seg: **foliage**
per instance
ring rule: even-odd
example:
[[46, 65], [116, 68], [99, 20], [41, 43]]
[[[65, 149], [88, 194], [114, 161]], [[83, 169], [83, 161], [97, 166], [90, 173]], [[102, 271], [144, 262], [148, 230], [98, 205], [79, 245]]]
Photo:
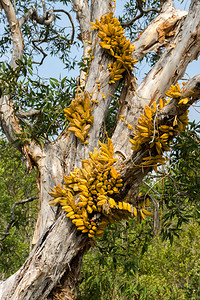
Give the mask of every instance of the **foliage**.
[[[53, 23], [48, 26], [42, 26], [35, 21], [34, 18], [29, 18], [28, 22], [25, 22], [22, 27], [23, 42], [24, 46], [23, 53], [23, 59], [17, 62], [18, 66], [14, 71], [8, 63], [1, 63], [0, 67], [0, 95], [6, 91], [12, 97], [15, 111], [19, 119], [19, 123], [23, 130], [23, 136], [19, 138], [18, 142], [23, 138], [35, 140], [41, 144], [45, 139], [54, 138], [61, 133], [65, 126], [65, 121], [63, 109], [70, 104], [71, 100], [74, 96], [74, 88], [76, 88], [76, 79], [68, 77], [52, 78], [47, 80], [41, 76], [40, 68], [46, 56], [55, 57], [62, 62], [63, 69], [70, 70], [74, 69], [77, 61], [73, 54], [77, 52], [74, 48], [80, 46], [78, 40], [74, 41], [74, 30], [69, 18], [62, 5], [68, 5], [67, 11], [71, 9], [71, 1], [64, 0], [62, 1], [45, 1], [46, 5], [46, 10], [53, 8], [55, 16]], [[1, 52], [1, 56], [5, 62], [10, 59], [10, 49], [12, 40], [10, 38], [10, 29], [3, 9], [1, 12], [1, 31], [2, 37], [0, 42]], [[42, 4], [28, 0], [29, 1], [14, 1], [16, 15], [19, 19], [32, 8], [37, 10], [39, 15], [43, 16], [42, 8]], [[19, 113], [33, 109], [38, 110], [38, 114], [27, 118], [21, 117]], [[66, 20], [65, 24], [61, 26], [61, 15], [66, 15]]]
[[[2, 278], [10, 276], [13, 272], [17, 271], [29, 254], [30, 247], [30, 243], [36, 219], [37, 207], [37, 201], [16, 205], [14, 212], [15, 216], [14, 221], [11, 214], [11, 210], [14, 203], [37, 195], [37, 192], [35, 180], [35, 172], [27, 176], [25, 167], [21, 160], [21, 154], [3, 139], [0, 139], [0, 146], [0, 207], [1, 214], [0, 225], [0, 240], [0, 249], [1, 253], [0, 260], [0, 272]], [[12, 224], [9, 235], [4, 239], [5, 236], [2, 234], [6, 232], [7, 227], [12, 221]]]
[[[131, 220], [132, 221], [115, 224], [106, 229], [106, 233], [102, 238], [95, 241], [96, 247], [89, 250], [84, 259], [78, 299], [130, 299], [136, 297], [133, 299], [199, 299], [200, 291], [200, 279], [199, 250], [200, 230], [199, 226], [196, 222], [192, 222], [188, 225], [184, 226], [179, 238], [176, 237], [172, 246], [168, 241], [163, 242], [159, 236], [154, 239], [149, 238], [150, 225], [144, 221], [141, 225]], [[146, 246], [146, 251], [143, 250]]]
[[[171, 157], [172, 163], [167, 176], [154, 185], [155, 196], [160, 195], [162, 229], [159, 235], [153, 238], [153, 226], [151, 220], [143, 220], [141, 224], [132, 219], [119, 223], [115, 223], [106, 229], [103, 237], [95, 241], [95, 247], [89, 250], [84, 259], [83, 265], [82, 276], [79, 289], [79, 299], [128, 299], [132, 298], [137, 299], [199, 299], [200, 293], [200, 287], [199, 242], [200, 238], [199, 215], [199, 176], [200, 172], [199, 157], [199, 125], [191, 123], [188, 130], [175, 139]], [[142, 188], [143, 193], [150, 191], [145, 184]]]
[[[34, 64], [38, 65], [42, 64], [44, 59], [47, 55], [54, 56], [58, 57], [63, 63], [66, 68], [70, 70], [75, 67], [76, 61], [71, 50], [73, 49], [74, 45], [78, 45], [77, 41], [72, 40], [72, 35], [73, 33], [71, 23], [68, 21], [66, 21], [65, 26], [60, 26], [60, 17], [63, 12], [59, 11], [56, 11], [54, 20], [52, 24], [48, 26], [42, 26], [35, 21], [34, 18], [30, 18], [29, 22], [25, 22], [22, 27], [23, 40], [24, 44], [24, 54], [28, 57], [34, 56]], [[1, 49], [1, 55], [8, 55], [11, 46], [10, 31], [4, 11], [2, 11], [1, 24], [1, 30], [3, 38], [2, 38], [0, 43]], [[41, 16], [43, 15], [42, 8], [42, 3], [34, 2], [30, 0], [26, 1], [14, 1], [15, 11], [16, 9], [16, 15], [19, 20], [29, 9], [34, 8], [38, 11]], [[46, 5], [46, 10], [50, 9], [54, 9], [58, 8], [58, 3], [60, 8], [63, 8], [64, 5], [68, 5], [70, 10], [71, 6], [71, 1], [66, 0], [60, 1], [45, 1]]]
[[175, 233], [177, 236], [183, 223], [188, 223], [190, 219], [195, 219], [200, 224], [200, 206], [199, 202], [200, 196], [200, 164], [199, 155], [200, 133], [200, 124], [190, 123], [190, 126], [187, 132], [183, 132], [174, 142], [172, 150], [170, 166], [169, 172], [164, 181], [163, 200], [163, 204], [166, 205], [167, 211], [163, 216], [163, 237], [172, 239]]
[[[18, 60], [16, 69], [11, 68], [9, 64], [1, 63], [0, 77], [1, 86], [0, 91], [1, 95], [6, 86], [6, 93], [12, 96], [15, 112], [19, 119], [19, 123], [23, 131], [23, 135], [30, 139], [34, 139], [37, 141], [41, 141], [45, 138], [57, 136], [64, 128], [65, 126], [64, 108], [69, 105], [75, 93], [76, 83], [73, 78], [69, 79], [66, 77], [58, 79], [54, 78], [50, 78], [48, 81], [34, 75], [33, 70], [33, 63], [31, 58], [24, 56], [22, 60]], [[38, 112], [34, 115], [25, 118], [20, 115], [21, 111], [26, 112], [34, 108]]]

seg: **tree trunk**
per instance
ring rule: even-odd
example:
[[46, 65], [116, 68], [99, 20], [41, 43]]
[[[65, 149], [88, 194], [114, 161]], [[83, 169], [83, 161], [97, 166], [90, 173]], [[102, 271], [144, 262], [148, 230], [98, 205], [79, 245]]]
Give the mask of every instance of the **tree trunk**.
[[[90, 8], [87, 0], [72, 0], [79, 21], [84, 49], [84, 57], [88, 56], [88, 40], [92, 41], [94, 56], [87, 77], [83, 71], [81, 75], [81, 85], [89, 95], [93, 92], [93, 100], [100, 102], [93, 108], [94, 124], [90, 130], [89, 145], [82, 145], [74, 135], [66, 131], [53, 143], [46, 142], [43, 147], [38, 145], [34, 141], [22, 145], [21, 150], [26, 156], [30, 166], [36, 165], [38, 169], [38, 184], [40, 193], [39, 214], [32, 243], [34, 247], [24, 265], [14, 274], [4, 282], [0, 282], [0, 298], [12, 300], [72, 299], [76, 299], [76, 288], [80, 273], [83, 254], [90, 248], [92, 241], [84, 234], [77, 231], [76, 227], [60, 208], [49, 206], [50, 197], [49, 193], [54, 186], [63, 183], [63, 175], [81, 167], [81, 159], [87, 159], [91, 150], [98, 146], [98, 140], [105, 136], [105, 121], [110, 103], [116, 90], [119, 85], [119, 81], [113, 84], [109, 84], [109, 73], [107, 65], [113, 59], [103, 51], [99, 44], [95, 33], [90, 28], [90, 22], [111, 11], [110, 1], [100, 0], [93, 1]], [[137, 86], [136, 80], [133, 75], [125, 74], [124, 85], [121, 96], [118, 117], [112, 139], [115, 155], [120, 160], [116, 167], [120, 171], [123, 181], [123, 185], [117, 198], [134, 204], [137, 200], [138, 191], [144, 177], [152, 168], [141, 168], [140, 163], [146, 155], [146, 150], [142, 149], [139, 153], [133, 153], [129, 140], [132, 135], [126, 123], [121, 120], [120, 114], [124, 115], [127, 122], [135, 127], [140, 114], [144, 111], [145, 105], [150, 105], [153, 101], [158, 102], [159, 98], [164, 96], [165, 92], [182, 77], [189, 62], [197, 58], [199, 54], [200, 37], [200, 6], [199, 1], [193, 0], [190, 8], [189, 13], [174, 9], [170, 1], [162, 1], [163, 5], [160, 13], [133, 43], [136, 48], [133, 54], [133, 58], [141, 59], [147, 54], [157, 50], [161, 47], [166, 47], [165, 51], [141, 84]], [[0, 105], [2, 113], [0, 115], [2, 127], [8, 138], [12, 143], [15, 139], [15, 133], [20, 132], [19, 126], [9, 101], [9, 96], [3, 96]], [[185, 93], [190, 91], [191, 102], [199, 99], [199, 75], [193, 80], [189, 81]], [[177, 114], [175, 104], [167, 108], [165, 114], [160, 117], [161, 121]], [[18, 43], [18, 47], [15, 51], [15, 59], [21, 57], [20, 51], [22, 43]], [[18, 40], [21, 34], [20, 29], [15, 29], [13, 35]], [[2, 6], [7, 4], [6, 9], [12, 5], [8, 0], [0, 0]], [[99, 90], [99, 82], [102, 83]], [[101, 96], [107, 94], [106, 98]]]

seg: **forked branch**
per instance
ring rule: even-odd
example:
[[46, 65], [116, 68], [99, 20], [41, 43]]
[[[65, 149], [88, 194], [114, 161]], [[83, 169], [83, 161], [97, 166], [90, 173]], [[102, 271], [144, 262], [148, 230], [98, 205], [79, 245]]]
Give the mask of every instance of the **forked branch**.
[[[132, 25], [139, 19], [143, 17], [143, 15], [148, 14], [150, 12], [154, 12], [158, 13], [161, 11], [155, 8], [152, 8], [144, 9], [142, 5], [143, 1], [141, 0], [137, 0], [137, 9], [136, 13], [135, 17], [130, 20], [126, 22], [122, 22], [124, 23], [120, 24], [124, 27], [128, 27]], [[139, 14], [137, 14], [138, 10], [139, 12]]]
[[39, 198], [37, 197], [32, 197], [19, 201], [15, 202], [12, 206], [11, 211], [11, 220], [7, 226], [6, 230], [4, 231], [6, 232], [0, 232], [0, 234], [2, 237], [1, 239], [0, 237], [0, 241], [3, 241], [6, 237], [10, 235], [10, 231], [11, 229], [15, 224], [16, 219], [15, 212], [15, 208], [17, 205], [21, 205], [22, 203], [22, 205], [33, 201], [34, 200]]

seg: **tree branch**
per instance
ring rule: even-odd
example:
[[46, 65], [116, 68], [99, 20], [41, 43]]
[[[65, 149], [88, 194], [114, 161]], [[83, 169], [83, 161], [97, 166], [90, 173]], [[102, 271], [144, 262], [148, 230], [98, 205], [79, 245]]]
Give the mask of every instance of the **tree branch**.
[[54, 12], [60, 12], [65, 13], [68, 17], [72, 26], [72, 33], [70, 43], [71, 45], [73, 43], [75, 32], [75, 28], [72, 17], [71, 16], [68, 12], [62, 9], [57, 9], [55, 10], [54, 8]]
[[46, 6], [45, 0], [42, 0], [43, 14], [43, 19], [46, 19], [47, 15]]
[[133, 59], [137, 59], [140, 60], [148, 53], [159, 51], [163, 47], [167, 46], [174, 37], [175, 33], [179, 26], [180, 22], [184, 20], [188, 12], [179, 10], [176, 10], [172, 7], [167, 7], [167, 9], [162, 11], [150, 24], [139, 36], [132, 44], [134, 45], [135, 49], [132, 54]]
[[41, 111], [40, 110], [32, 109], [31, 110], [24, 112], [26, 111], [21, 111], [21, 110], [15, 114], [17, 115], [15, 116], [18, 116], [22, 118], [34, 117], [35, 116], [41, 114]]
[[153, 8], [143, 9], [142, 5], [142, 1], [141, 0], [137, 0], [137, 7], [140, 13], [130, 20], [126, 22], [121, 23], [121, 26], [125, 27], [129, 27], [129, 26], [133, 25], [134, 22], [139, 19], [145, 14], [146, 14], [150, 12], [154, 12], [159, 13], [160, 11], [160, 10]]
[[53, 10], [48, 10], [45, 15], [44, 12], [42, 17], [39, 17], [39, 16], [36, 9], [34, 8], [30, 8], [19, 20], [19, 27], [21, 28], [24, 24], [24, 23], [28, 21], [28, 19], [35, 20], [38, 24], [45, 25], [51, 25], [54, 19], [54, 15]]
[[154, 204], [154, 215], [153, 230], [153, 235], [154, 237], [158, 234], [159, 230], [160, 217], [159, 210], [159, 201], [150, 195], [150, 197]]
[[[12, 54], [11, 63], [10, 62], [11, 67], [15, 69], [17, 65], [15, 60], [21, 59], [23, 52], [23, 40], [20, 28], [19, 29], [18, 21], [16, 17], [14, 9], [10, 1], [8, 0], [0, 0], [0, 3], [6, 14], [7, 19], [10, 26], [12, 42], [13, 42], [13, 50]], [[15, 134], [20, 134], [21, 130], [19, 126], [17, 118], [15, 117], [9, 95], [5, 95], [0, 98], [0, 122], [3, 130], [7, 137], [10, 142], [13, 142], [16, 138]]]
[[23, 204], [31, 202], [36, 199], [38, 199], [38, 197], [32, 197], [28, 198], [24, 200], [15, 202], [12, 206], [11, 211], [11, 220], [8, 225], [5, 231], [6, 232], [0, 232], [0, 236], [1, 235], [4, 237], [0, 238], [0, 241], [3, 241], [9, 234], [10, 236], [10, 230], [14, 225], [16, 220], [15, 213], [15, 209], [16, 205]]
[[5, 12], [8, 22], [10, 26], [12, 42], [13, 42], [13, 49], [11, 63], [11, 67], [15, 68], [16, 66], [16, 60], [20, 59], [22, 55], [23, 51], [23, 40], [22, 36], [15, 13], [14, 9], [10, 1], [11, 0], [0, 0], [0, 3]]
[[29, 18], [31, 18], [32, 15], [34, 15], [35, 9], [36, 8], [30, 8], [19, 20], [19, 26], [21, 29], [23, 25], [27, 22]]
[[91, 41], [91, 31], [90, 26], [91, 28], [90, 21], [90, 11], [88, 3], [88, 1], [84, 0], [74, 0], [72, 1], [74, 10], [77, 14], [77, 17], [79, 21], [81, 33], [81, 39], [83, 43], [84, 47], [84, 55], [85, 55], [88, 48], [88, 44], [87, 43], [90, 39]]
[[[183, 98], [189, 98], [190, 100], [190, 104], [192, 104], [196, 101], [200, 99], [200, 75], [196, 75], [196, 76], [189, 80], [187, 82], [183, 87], [181, 91], [181, 94]], [[168, 105], [164, 108], [163, 109], [158, 116], [162, 122], [164, 118], [165, 118], [168, 116], [173, 116], [177, 115], [179, 108], [175, 105], [176, 101], [174, 98]], [[187, 105], [185, 108], [186, 111], [187, 107]]]
[[[158, 100], [165, 95], [165, 93], [171, 85], [176, 83], [183, 75], [189, 63], [198, 57], [199, 53], [200, 43], [199, 37], [200, 33], [200, 21], [199, 17], [200, 11], [200, 5], [199, 1], [194, 1], [190, 8], [190, 10], [183, 24], [179, 29], [179, 31], [175, 36], [173, 41], [163, 54], [159, 60], [148, 74], [144, 80], [137, 88], [134, 92], [130, 87], [124, 102], [124, 106], [121, 113], [124, 115], [127, 122], [133, 126], [135, 125], [146, 104], [148, 105], [153, 102]], [[112, 138], [113, 142], [116, 146], [115, 150], [122, 151], [128, 159], [131, 155], [131, 146], [129, 142], [130, 131], [125, 123], [120, 120], [119, 121]]]
[[[145, 181], [143, 181], [144, 184], [149, 187], [149, 189], [153, 191], [153, 193], [159, 197], [161, 196], [158, 192]], [[147, 193], [148, 193], [148, 192], [147, 191]]]
[[[154, 213], [153, 230], [153, 235], [154, 237], [158, 234], [159, 230], [159, 222], [160, 224], [159, 219], [160, 219], [159, 208], [159, 201], [151, 195], [149, 194], [147, 195], [150, 197], [154, 204]], [[152, 190], [154, 194], [158, 196], [160, 198], [161, 195], [152, 187], [145, 181], [143, 181], [144, 184], [148, 186], [150, 190]]]
[[[44, 60], [47, 56], [47, 55], [42, 48], [37, 46], [36, 43], [37, 42], [41, 42], [40, 40], [32, 40], [33, 47], [39, 51], [43, 56], [40, 62], [33, 62], [36, 64], [42, 65], [43, 64]], [[42, 41], [43, 42], [45, 42], [45, 40]]]
[[160, 0], [160, 3], [161, 11], [164, 11], [171, 7], [173, 7], [173, 0]]

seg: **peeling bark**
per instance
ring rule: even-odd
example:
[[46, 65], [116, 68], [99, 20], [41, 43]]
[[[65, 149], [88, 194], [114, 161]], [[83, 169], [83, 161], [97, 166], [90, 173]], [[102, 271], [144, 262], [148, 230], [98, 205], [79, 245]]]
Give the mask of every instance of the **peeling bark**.
[[[91, 246], [89, 238], [77, 231], [75, 225], [57, 208], [49, 206], [50, 197], [48, 193], [54, 186], [63, 182], [63, 174], [67, 174], [74, 169], [81, 166], [81, 158], [88, 158], [88, 152], [98, 145], [98, 140], [105, 136], [105, 120], [110, 103], [120, 82], [109, 84], [109, 73], [107, 65], [113, 60], [99, 45], [99, 39], [94, 31], [90, 30], [90, 22], [109, 12], [110, 8], [109, 1], [99, 0], [93, 1], [90, 7], [87, 0], [73, 0], [73, 6], [79, 21], [84, 49], [83, 57], [88, 57], [88, 49], [92, 48], [94, 58], [91, 62], [88, 74], [81, 73], [82, 85], [87, 93], [92, 94], [92, 98], [100, 103], [93, 106], [94, 124], [90, 131], [89, 144], [83, 146], [74, 135], [66, 131], [53, 143], [48, 142], [42, 147], [33, 142], [22, 146], [22, 150], [27, 156], [30, 165], [35, 164], [39, 170], [38, 183], [40, 191], [39, 214], [33, 240], [34, 247], [27, 260], [18, 272], [14, 274], [4, 282], [0, 282], [0, 298], [9, 300], [56, 299], [58, 294], [64, 299], [75, 299], [76, 295], [72, 292], [76, 287], [80, 271], [83, 254]], [[173, 83], [182, 77], [188, 64], [199, 56], [200, 44], [200, 22], [199, 18], [200, 10], [200, 3], [196, 0], [192, 1], [189, 12], [175, 10], [171, 1], [162, 1], [162, 8], [160, 13], [133, 43], [136, 48], [133, 54], [134, 59], [141, 59], [148, 53], [159, 51], [160, 47], [165, 47], [165, 51], [141, 84], [137, 86], [135, 78], [127, 73], [120, 101], [120, 114], [124, 115], [126, 120], [134, 127], [137, 123], [138, 118], [146, 105], [159, 100]], [[115, 167], [120, 169], [124, 185], [117, 197], [121, 200], [125, 199], [134, 204], [138, 194], [138, 190], [145, 176], [152, 168], [142, 168], [138, 166], [145, 155], [145, 151], [134, 154], [131, 148], [130, 137], [133, 133], [119, 117], [112, 138], [115, 154], [119, 159], [119, 164]], [[0, 103], [0, 115], [2, 127], [10, 143], [16, 139], [15, 134], [20, 132], [17, 118], [14, 114], [9, 96], [3, 96]], [[15, 68], [15, 60], [21, 57], [23, 49], [23, 41], [16, 17], [9, 0], [0, 0], [0, 3], [5, 11], [10, 25], [13, 42], [13, 53], [11, 65]], [[184, 94], [195, 101], [200, 98], [200, 80], [198, 76], [186, 84]], [[165, 115], [172, 115], [176, 113], [174, 105], [166, 107]], [[153, 230], [157, 231], [158, 205], [155, 204], [156, 217]], [[87, 44], [90, 39], [92, 44]], [[102, 97], [103, 93], [106, 97]]]
[[12, 56], [11, 65], [14, 69], [16, 66], [16, 60], [20, 58], [22, 56], [23, 50], [23, 40], [21, 30], [20, 30], [18, 21], [15, 14], [14, 9], [10, 1], [11, 0], [1, 0], [0, 3], [5, 12], [7, 18], [10, 26], [12, 42], [13, 42], [13, 49]]
[[[64, 280], [66, 289], [65, 293], [66, 295], [70, 294], [75, 286], [76, 282], [73, 276], [71, 281], [68, 279], [66, 283], [66, 278], [70, 279], [70, 275], [74, 274], [78, 280], [79, 269], [74, 269], [74, 264], [78, 264], [80, 267], [80, 262], [83, 254], [86, 248], [89, 247], [89, 239], [83, 235], [78, 233], [71, 221], [67, 220], [67, 219], [63, 212], [52, 225], [45, 231], [30, 254], [29, 258], [18, 272], [13, 275], [5, 282], [0, 285], [0, 295], [1, 299], [39, 299], [44, 300], [52, 291], [52, 296], [56, 295], [59, 285]], [[53, 288], [58, 285], [57, 289]], [[70, 296], [65, 299], [70, 299]]]
[[164, 47], [170, 44], [177, 30], [179, 23], [183, 22], [188, 13], [187, 11], [178, 10], [174, 9], [174, 7], [170, 5], [165, 7], [162, 11], [151, 23], [139, 36], [133, 43], [135, 47], [135, 51], [133, 53], [133, 58], [136, 59], [141, 60], [146, 54], [159, 51]]

